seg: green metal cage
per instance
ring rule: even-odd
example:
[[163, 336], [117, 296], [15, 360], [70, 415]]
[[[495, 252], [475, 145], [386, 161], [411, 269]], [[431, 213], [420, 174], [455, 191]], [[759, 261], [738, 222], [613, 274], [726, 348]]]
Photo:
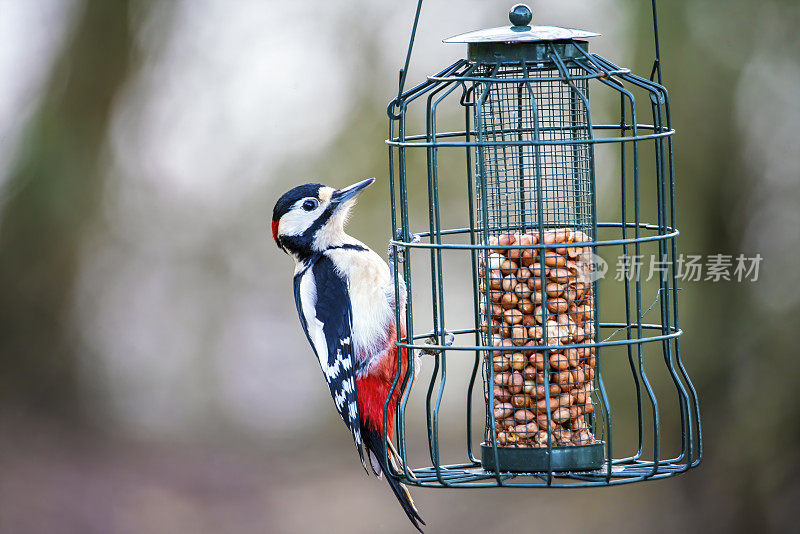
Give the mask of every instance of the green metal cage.
[[[396, 319], [407, 331], [396, 343], [405, 349], [409, 376], [397, 376], [393, 387], [403, 393], [396, 413], [383, 414], [395, 418], [397, 471], [389, 474], [410, 485], [433, 487], [577, 487], [610, 485], [671, 477], [698, 465], [703, 454], [698, 399], [681, 358], [676, 263], [675, 176], [669, 98], [661, 80], [655, 0], [652, 4], [657, 59], [649, 78], [640, 77], [589, 51], [588, 39], [597, 33], [529, 25], [532, 16], [526, 5], [513, 6], [510, 26], [469, 33], [444, 41], [467, 43], [468, 55], [407, 92], [403, 88], [421, 6], [420, 0], [397, 98], [389, 104], [389, 177], [393, 239], [390, 246], [398, 302], [404, 294], [408, 306]], [[624, 266], [649, 253], [661, 267], [648, 281], [626, 268], [619, 280], [602, 279], [593, 269], [616, 257]], [[600, 100], [605, 117], [597, 122], [590, 103]], [[462, 445], [442, 444], [456, 434]]]

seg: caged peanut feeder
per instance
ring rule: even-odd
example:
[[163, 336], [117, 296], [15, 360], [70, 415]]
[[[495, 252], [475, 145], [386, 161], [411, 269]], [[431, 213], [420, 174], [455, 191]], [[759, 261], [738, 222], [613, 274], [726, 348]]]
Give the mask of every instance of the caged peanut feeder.
[[[396, 414], [397, 444], [384, 443], [398, 465], [393, 476], [407, 484], [432, 487], [545, 486], [599, 486], [670, 477], [697, 465], [703, 453], [697, 396], [681, 360], [677, 303], [675, 195], [671, 121], [667, 91], [661, 84], [656, 3], [652, 0], [656, 58], [649, 78], [640, 77], [589, 51], [588, 39], [599, 34], [578, 30], [532, 25], [532, 14], [525, 5], [514, 5], [509, 15], [512, 25], [453, 36], [445, 43], [467, 43], [467, 59], [461, 59], [407, 92], [403, 90], [421, 6], [419, 1], [398, 95], [388, 106], [391, 219], [395, 234], [390, 247], [397, 297], [407, 299], [406, 312], [396, 320], [405, 323], [407, 334], [397, 345], [408, 348], [409, 381], [422, 373], [413, 356], [421, 354], [432, 376], [409, 387], [395, 381], [404, 393]], [[465, 448], [460, 458], [445, 458], [441, 432], [448, 402], [466, 396]], [[597, 266], [649, 254], [663, 266], [650, 281], [627, 275], [617, 282], [601, 279]], [[414, 450], [410, 398], [417, 390], [424, 399], [426, 448]], [[450, 303], [452, 280], [463, 280], [466, 272], [471, 280], [471, 311]], [[614, 211], [611, 220], [599, 221], [597, 176], [601, 174]], [[463, 197], [463, 225], [452, 227], [444, 223], [453, 206], [454, 190]], [[601, 93], [609, 119], [594, 121], [591, 103]], [[457, 375], [453, 359], [470, 362], [468, 377]], [[412, 460], [424, 454], [431, 464], [417, 467]], [[443, 126], [457, 116], [457, 127]], [[475, 413], [486, 414], [478, 426]]]

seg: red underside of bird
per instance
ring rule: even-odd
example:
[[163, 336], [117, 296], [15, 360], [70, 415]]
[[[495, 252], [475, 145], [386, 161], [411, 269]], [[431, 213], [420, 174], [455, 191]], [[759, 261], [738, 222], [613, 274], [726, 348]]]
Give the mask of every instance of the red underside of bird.
[[[359, 411], [362, 418], [362, 425], [377, 431], [382, 435], [383, 429], [383, 417], [385, 401], [389, 397], [397, 372], [397, 348], [395, 344], [396, 332], [394, 328], [390, 339], [390, 349], [367, 374], [357, 379], [356, 383]], [[393, 437], [394, 416], [407, 368], [406, 347], [401, 347], [401, 371], [390, 400], [387, 411], [387, 436], [390, 441]], [[405, 337], [405, 332], [401, 330], [401, 337]]]

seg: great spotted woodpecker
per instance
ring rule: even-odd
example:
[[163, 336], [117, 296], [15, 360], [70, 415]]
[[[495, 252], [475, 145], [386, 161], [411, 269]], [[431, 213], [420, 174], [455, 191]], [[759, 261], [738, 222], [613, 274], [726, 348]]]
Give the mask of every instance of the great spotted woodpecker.
[[[294, 294], [301, 325], [321, 366], [336, 408], [352, 435], [363, 465], [367, 469], [364, 449], [375, 476], [387, 472], [386, 479], [413, 525], [421, 532], [420, 523], [424, 524], [406, 487], [388, 474], [387, 456], [383, 454], [383, 409], [397, 375], [399, 378], [389, 401], [386, 431], [390, 443], [393, 436], [393, 417], [407, 370], [405, 348], [398, 357], [395, 343], [398, 329], [402, 338], [405, 334], [404, 324], [395, 325], [396, 308], [393, 272], [381, 257], [360, 241], [344, 233], [344, 225], [357, 196], [375, 180], [371, 178], [342, 189], [336, 189], [313, 183], [295, 187], [283, 195], [274, 206], [272, 222], [273, 237], [277, 246], [295, 259]], [[404, 291], [400, 291], [401, 318], [405, 306]], [[400, 373], [396, 373], [399, 359]]]

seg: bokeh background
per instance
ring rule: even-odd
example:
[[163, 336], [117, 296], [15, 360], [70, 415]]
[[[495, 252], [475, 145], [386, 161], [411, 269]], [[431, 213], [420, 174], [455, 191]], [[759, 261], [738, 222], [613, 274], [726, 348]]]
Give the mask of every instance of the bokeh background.
[[[291, 261], [272, 244], [267, 224], [275, 198], [293, 185], [314, 179], [337, 187], [376, 175], [350, 223], [351, 232], [382, 253], [389, 235], [385, 105], [395, 92], [416, 2], [225, 0], [0, 0], [0, 533], [410, 532], [410, 528], [385, 483], [367, 478], [335, 413], [295, 314], [291, 290]], [[586, 490], [415, 490], [414, 496], [432, 532], [534, 531], [539, 532], [798, 532], [796, 507], [800, 499], [800, 348], [800, 134], [800, 4], [795, 0], [672, 0], [660, 2], [665, 83], [670, 87], [676, 143], [681, 251], [693, 254], [762, 254], [759, 282], [684, 283], [681, 295], [682, 351], [701, 398], [706, 454], [702, 467], [676, 479], [610, 489]], [[542, 0], [532, 3], [537, 22], [600, 31], [592, 49], [640, 73], [648, 74], [653, 55], [648, 0]], [[424, 6], [408, 83], [414, 83], [463, 55], [462, 45], [442, 45], [440, 40], [456, 33], [505, 23], [509, 0], [427, 1]]]

